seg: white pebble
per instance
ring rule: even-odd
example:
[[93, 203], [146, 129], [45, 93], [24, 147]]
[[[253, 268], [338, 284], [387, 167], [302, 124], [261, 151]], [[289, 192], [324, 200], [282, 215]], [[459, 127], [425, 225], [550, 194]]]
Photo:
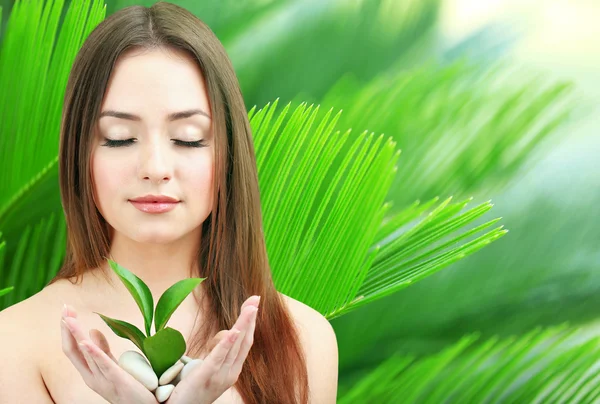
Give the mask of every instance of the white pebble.
[[120, 357], [118, 362], [120, 367], [122, 368], [130, 374], [150, 391], [154, 391], [158, 386], [158, 378], [154, 372], [154, 371], [149, 363], [143, 355], [136, 351], [125, 351]]
[[177, 361], [175, 364], [168, 369], [160, 376], [159, 380], [159, 384], [160, 386], [170, 384], [180, 372], [183, 369], [184, 365], [181, 361]]
[[187, 363], [181, 371], [180, 374], [180, 380], [181, 380], [187, 376], [194, 368], [204, 362], [200, 359], [193, 359]]
[[160, 386], [156, 389], [155, 394], [155, 396], [159, 403], [165, 402], [168, 399], [172, 392], [175, 387], [175, 386], [171, 384], [167, 384], [167, 385]]

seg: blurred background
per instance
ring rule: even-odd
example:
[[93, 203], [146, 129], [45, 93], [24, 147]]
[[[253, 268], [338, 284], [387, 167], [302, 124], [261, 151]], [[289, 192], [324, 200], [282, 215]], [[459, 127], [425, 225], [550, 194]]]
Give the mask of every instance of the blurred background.
[[[222, 41], [236, 69], [248, 110], [279, 98], [281, 103], [312, 103], [344, 110], [338, 126], [356, 133], [367, 130], [393, 137], [402, 152], [396, 177], [386, 200], [394, 202], [390, 213], [433, 197], [473, 198], [476, 203], [492, 199], [494, 217], [500, 216], [509, 233], [480, 251], [404, 289], [331, 320], [338, 339], [340, 356], [339, 395], [341, 399], [394, 353], [425, 359], [459, 343], [464, 336], [478, 334], [482, 339], [526, 336], [537, 327], [551, 327], [565, 323], [594, 335], [600, 313], [600, 119], [600, 2], [589, 0], [429, 0], [175, 1], [207, 23]], [[133, 4], [151, 5], [154, 1], [107, 1], [106, 15]], [[0, 0], [3, 11], [0, 34], [4, 32], [13, 1]], [[20, 294], [19, 299], [34, 293], [37, 286]]]

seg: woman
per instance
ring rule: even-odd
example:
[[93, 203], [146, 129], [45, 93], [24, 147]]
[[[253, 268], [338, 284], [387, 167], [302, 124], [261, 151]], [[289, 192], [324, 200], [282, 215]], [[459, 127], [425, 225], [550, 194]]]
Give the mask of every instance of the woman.
[[[115, 362], [124, 351], [136, 349], [131, 341], [116, 336], [95, 312], [143, 327], [143, 318], [132, 296], [107, 265], [108, 256], [138, 276], [149, 286], [155, 302], [168, 287], [189, 276], [206, 278], [178, 308], [167, 324], [185, 335], [188, 356], [205, 360], [204, 364], [176, 386], [167, 403], [334, 403], [337, 389], [337, 344], [332, 328], [324, 317], [310, 307], [277, 292], [271, 279], [263, 235], [255, 157], [246, 109], [233, 67], [221, 43], [205, 24], [182, 8], [162, 1], [151, 7], [134, 6], [123, 9], [100, 23], [86, 40], [73, 65], [66, 90], [61, 129], [59, 170], [61, 195], [68, 231], [66, 261], [55, 278], [39, 293], [0, 313], [0, 347], [3, 364], [0, 374], [0, 402], [55, 403], [156, 403], [154, 396]], [[59, 330], [59, 310], [64, 321]], [[235, 342], [228, 337], [237, 333]]]

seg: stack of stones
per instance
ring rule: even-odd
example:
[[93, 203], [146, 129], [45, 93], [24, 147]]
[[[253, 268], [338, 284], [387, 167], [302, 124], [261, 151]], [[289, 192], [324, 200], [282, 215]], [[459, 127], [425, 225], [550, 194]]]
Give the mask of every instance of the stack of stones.
[[201, 359], [194, 359], [184, 356], [159, 377], [157, 377], [150, 364], [144, 356], [136, 351], [125, 351], [120, 357], [118, 362], [120, 366], [154, 394], [159, 403], [163, 403], [168, 399], [176, 385], [186, 376], [190, 373], [192, 369], [203, 362]]

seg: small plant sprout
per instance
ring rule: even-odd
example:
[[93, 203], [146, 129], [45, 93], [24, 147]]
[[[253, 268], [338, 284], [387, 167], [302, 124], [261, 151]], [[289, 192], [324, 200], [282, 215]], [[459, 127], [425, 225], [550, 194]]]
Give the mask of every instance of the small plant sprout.
[[[170, 287], [163, 293], [154, 309], [153, 297], [148, 287], [143, 281], [130, 271], [109, 259], [108, 263], [130, 292], [141, 311], [144, 319], [145, 333], [134, 325], [124, 321], [111, 318], [96, 312], [117, 336], [130, 340], [141, 350], [151, 365], [153, 370], [158, 377], [166, 370], [176, 363], [186, 351], [186, 344], [182, 334], [178, 330], [165, 326], [176, 309], [183, 301], [205, 278], [190, 278], [179, 281]], [[150, 329], [154, 319], [155, 333], [151, 336]]]

